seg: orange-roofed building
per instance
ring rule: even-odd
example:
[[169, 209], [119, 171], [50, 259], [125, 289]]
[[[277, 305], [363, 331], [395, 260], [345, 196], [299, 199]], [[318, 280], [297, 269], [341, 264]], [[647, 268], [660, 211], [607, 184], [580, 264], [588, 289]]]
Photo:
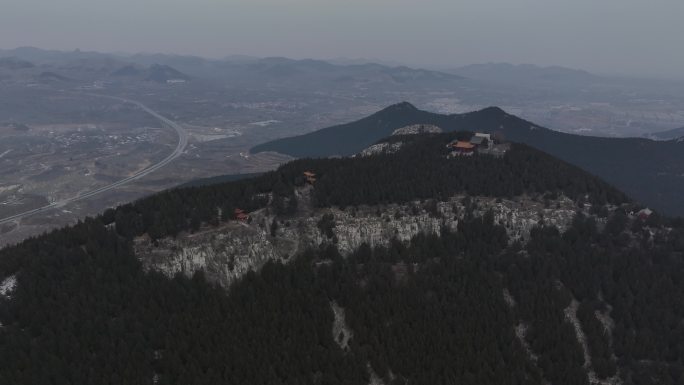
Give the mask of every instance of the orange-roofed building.
[[450, 143], [448, 147], [451, 147], [453, 150], [449, 156], [451, 157], [462, 156], [469, 156], [474, 153], [477, 146], [467, 141], [455, 141]]
[[465, 141], [457, 141], [456, 143], [452, 145], [454, 149], [463, 152], [473, 152], [476, 146], [475, 145]]
[[304, 171], [303, 174], [308, 182], [311, 184], [313, 184], [316, 180], [316, 174], [310, 171]]
[[236, 219], [240, 221], [246, 221], [249, 219], [249, 215], [242, 210], [243, 209], [236, 208], [234, 211], [235, 220]]

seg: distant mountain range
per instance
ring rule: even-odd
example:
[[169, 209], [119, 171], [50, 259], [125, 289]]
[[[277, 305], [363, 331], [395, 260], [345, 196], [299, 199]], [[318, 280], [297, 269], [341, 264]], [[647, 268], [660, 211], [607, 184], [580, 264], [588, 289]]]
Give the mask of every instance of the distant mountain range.
[[647, 137], [652, 139], [659, 140], [666, 140], [679, 139], [684, 137], [684, 127], [649, 134], [648, 133]]
[[430, 124], [438, 126], [447, 131], [467, 130], [502, 134], [506, 139], [528, 144], [576, 165], [606, 180], [636, 199], [669, 215], [684, 215], [684, 206], [681, 199], [684, 194], [684, 142], [674, 141], [658, 141], [642, 138], [608, 138], [573, 135], [550, 130], [509, 114], [498, 108], [492, 107], [465, 114], [443, 115], [420, 110], [408, 103], [401, 103], [389, 107], [366, 118], [350, 123], [327, 128], [304, 135], [276, 140], [254, 147], [251, 152], [272, 151], [299, 157], [322, 157], [351, 155], [388, 136], [396, 129], [413, 124]]
[[132, 55], [77, 51], [66, 52], [40, 49], [29, 47], [23, 47], [10, 50], [0, 50], [0, 67], [23, 65], [50, 67], [50, 71], [61, 74], [69, 78], [94, 80], [111, 75], [122, 77], [138, 77], [145, 70], [141, 67], [149, 66], [152, 73], [142, 77], [146, 80], [165, 81], [174, 78], [184, 79], [197, 78], [222, 81], [233, 85], [262, 86], [281, 86], [290, 89], [307, 88], [313, 84], [325, 88], [354, 87], [372, 87], [377, 90], [392, 87], [406, 87], [412, 89], [425, 87], [444, 86], [462, 81], [461, 76], [444, 72], [410, 68], [403, 66], [392, 66], [370, 63], [333, 63], [311, 59], [297, 60], [280, 57], [256, 58], [245, 56], [232, 56], [222, 59], [209, 59], [193, 56], [157, 54], [138, 54]]
[[90, 82], [98, 80], [111, 80], [148, 81], [160, 83], [165, 83], [170, 80], [191, 80], [190, 76], [166, 64], [153, 63], [149, 64], [132, 63], [125, 58], [112, 55], [96, 53], [47, 51], [30, 48], [21, 48], [4, 52], [0, 50], [0, 74], [7, 78], [13, 78], [19, 80], [46, 82]]
[[261, 58], [241, 55], [231, 55], [221, 59], [211, 59], [187, 55], [138, 53], [133, 55], [84, 51], [67, 51], [47, 50], [31, 47], [22, 47], [8, 50], [0, 50], [0, 69], [7, 57], [11, 57], [26, 65], [53, 65], [73, 67], [74, 63], [90, 67], [90, 70], [101, 70], [111, 72], [127, 65], [133, 64], [146, 66], [163, 65], [169, 66], [193, 77], [216, 78], [254, 82], [259, 81], [287, 80], [295, 83], [305, 77], [321, 81], [341, 82], [342, 81], [411, 83], [457, 81], [465, 78], [493, 83], [503, 83], [522, 84], [531, 82], [535, 83], [569, 83], [578, 86], [605, 78], [585, 71], [556, 66], [544, 67], [528, 64], [491, 63], [475, 64], [444, 71], [417, 69], [397, 64], [367, 60], [333, 59], [328, 61], [308, 59], [299, 60], [280, 57]]
[[[444, 88], [450, 84], [457, 84], [464, 80], [460, 76], [443, 72], [409, 68], [401, 66], [395, 67], [371, 63], [359, 64], [335, 64], [325, 61], [308, 59], [298, 60], [279, 57], [252, 59], [242, 58], [220, 61], [184, 58], [171, 58], [165, 63], [191, 75], [224, 80], [234, 85], [264, 85], [286, 87], [290, 89], [310, 88], [313, 84], [320, 88], [337, 89], [341, 87], [352, 87], [361, 90], [371, 88], [376, 90], [394, 87], [418, 88], [439, 86]], [[158, 58], [160, 63], [165, 62]]]
[[143, 80], [153, 81], [157, 82], [164, 83], [170, 80], [190, 80], [189, 76], [167, 65], [152, 64], [149, 68], [142, 68], [139, 66], [131, 65], [127, 65], [116, 70], [110, 75], [117, 77], [124, 77], [137, 78]]
[[17, 70], [31, 68], [35, 66], [30, 62], [12, 57], [2, 57], [0, 60], [0, 68], [3, 68], [11, 70]]
[[514, 83], [557, 83], [561, 82], [582, 85], [598, 80], [600, 77], [583, 70], [579, 70], [556, 66], [545, 67], [529, 64], [514, 65], [509, 63], [486, 63], [484, 64], [475, 64], [462, 67], [448, 71], [448, 72], [473, 79], [482, 80], [491, 82]]

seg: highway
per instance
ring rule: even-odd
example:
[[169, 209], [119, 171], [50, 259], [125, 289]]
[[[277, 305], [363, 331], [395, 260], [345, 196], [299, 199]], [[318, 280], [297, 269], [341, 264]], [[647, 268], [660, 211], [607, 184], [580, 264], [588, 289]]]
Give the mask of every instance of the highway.
[[0, 225], [14, 221], [39, 213], [47, 211], [51, 209], [62, 207], [68, 204], [81, 200], [86, 199], [121, 186], [141, 178], [167, 165], [183, 153], [188, 143], [189, 136], [186, 130], [179, 124], [161, 115], [138, 101], [112, 96], [96, 94], [90, 96], [103, 97], [113, 99], [133, 104], [157, 119], [165, 125], [174, 129], [178, 136], [178, 142], [176, 147], [172, 153], [159, 162], [139, 171], [132, 175], [110, 184], [84, 193], [37, 208], [0, 219]]

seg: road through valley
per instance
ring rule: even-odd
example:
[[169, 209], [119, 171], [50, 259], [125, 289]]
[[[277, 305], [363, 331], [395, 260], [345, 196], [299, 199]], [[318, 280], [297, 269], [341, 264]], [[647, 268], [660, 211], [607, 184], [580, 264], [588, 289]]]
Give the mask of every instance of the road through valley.
[[98, 97], [103, 97], [133, 104], [160, 121], [164, 125], [174, 129], [178, 136], [178, 142], [173, 152], [159, 162], [149, 166], [127, 177], [112, 183], [81, 194], [24, 212], [12, 215], [5, 218], [0, 218], [0, 225], [21, 219], [29, 216], [56, 208], [106, 192], [141, 178], [167, 165], [182, 154], [188, 143], [189, 134], [181, 125], [165, 117], [141, 103], [137, 101], [118, 97], [103, 95], [91, 95]]

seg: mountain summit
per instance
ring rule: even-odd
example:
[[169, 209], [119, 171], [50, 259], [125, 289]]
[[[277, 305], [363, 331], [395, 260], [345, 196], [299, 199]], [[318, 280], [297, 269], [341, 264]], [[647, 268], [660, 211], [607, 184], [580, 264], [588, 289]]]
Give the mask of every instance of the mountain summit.
[[501, 130], [509, 131], [529, 128], [532, 124], [507, 114], [498, 107], [489, 107], [482, 110], [464, 114], [448, 115], [442, 115], [421, 110], [406, 101], [388, 107], [367, 117], [357, 121], [327, 128], [307, 134], [289, 138], [280, 139], [256, 146], [251, 150], [253, 153], [265, 151], [274, 151], [297, 157], [323, 157], [337, 155], [352, 155], [371, 145], [380, 139], [391, 135], [394, 130], [410, 125], [419, 124], [433, 125], [441, 128], [445, 131], [476, 131], [495, 132]]
[[403, 111], [417, 111], [418, 109], [412, 104], [408, 102], [404, 101], [390, 106], [383, 110], [382, 113], [397, 113]]
[[390, 106], [372, 115], [354, 122], [326, 128], [310, 133], [294, 137], [275, 140], [254, 147], [251, 152], [272, 151], [286, 154], [296, 157], [323, 157], [355, 154], [372, 145], [401, 127], [420, 124], [436, 126], [447, 132], [452, 131], [482, 132], [499, 135], [507, 139], [528, 144], [583, 168], [588, 171], [603, 178], [638, 200], [671, 215], [684, 215], [684, 207], [681, 203], [684, 189], [684, 140], [657, 141], [641, 138], [610, 138], [573, 135], [550, 130], [510, 114], [497, 107], [490, 107], [477, 111], [462, 114], [444, 115], [420, 110], [405, 102]]

